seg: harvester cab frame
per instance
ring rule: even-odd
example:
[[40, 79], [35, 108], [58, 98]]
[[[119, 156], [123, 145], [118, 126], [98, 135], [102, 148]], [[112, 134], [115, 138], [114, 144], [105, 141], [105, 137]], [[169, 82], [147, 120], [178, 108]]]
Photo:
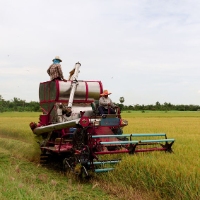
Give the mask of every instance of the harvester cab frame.
[[137, 133], [123, 134], [123, 128], [128, 125], [128, 121], [121, 118], [121, 113], [119, 108], [116, 108], [116, 114], [108, 114], [104, 117], [100, 116], [98, 110], [98, 102], [100, 95], [103, 91], [103, 85], [101, 81], [88, 81], [78, 80], [79, 69], [81, 65], [79, 62], [75, 64], [74, 73], [70, 80], [66, 82], [60, 80], [41, 82], [39, 88], [39, 96], [42, 113], [39, 117], [39, 123], [31, 122], [30, 127], [35, 135], [38, 136], [41, 152], [40, 159], [41, 163], [50, 163], [55, 160], [61, 162], [64, 170], [72, 172], [80, 177], [89, 177], [90, 172], [106, 172], [114, 169], [114, 164], [117, 164], [122, 159], [106, 160], [101, 157], [105, 155], [120, 154], [122, 155], [126, 153], [131, 154], [142, 152], [161, 151], [173, 153], [172, 146], [175, 140], [173, 139], [168, 139], [165, 133]]

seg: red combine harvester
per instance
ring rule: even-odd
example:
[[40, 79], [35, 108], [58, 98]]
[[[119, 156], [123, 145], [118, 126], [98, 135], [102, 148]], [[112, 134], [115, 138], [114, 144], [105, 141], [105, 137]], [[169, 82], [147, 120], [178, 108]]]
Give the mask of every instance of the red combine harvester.
[[98, 100], [103, 90], [103, 86], [101, 81], [86, 81], [78, 80], [79, 69], [81, 65], [80, 63], [75, 63], [75, 71], [71, 80], [66, 82], [58, 80], [40, 83], [39, 92], [40, 105], [43, 113], [39, 118], [39, 123], [31, 122], [30, 127], [35, 135], [39, 136], [41, 139], [39, 143], [41, 151], [41, 162], [50, 162], [53, 160], [57, 160], [62, 161], [64, 170], [74, 172], [80, 176], [78, 177], [88, 177], [90, 171], [95, 172], [106, 172], [114, 169], [113, 164], [119, 163], [120, 159], [112, 160], [101, 160], [101, 155], [110, 154], [120, 154], [127, 153], [132, 154], [140, 152], [161, 151], [172, 152], [172, 146], [175, 140], [173, 139], [167, 139], [166, 133], [139, 133], [123, 134], [123, 127], [128, 125], [127, 121], [122, 119], [120, 113], [120, 109], [116, 107], [116, 114], [107, 114], [105, 118], [103, 118], [99, 115], [98, 108]]

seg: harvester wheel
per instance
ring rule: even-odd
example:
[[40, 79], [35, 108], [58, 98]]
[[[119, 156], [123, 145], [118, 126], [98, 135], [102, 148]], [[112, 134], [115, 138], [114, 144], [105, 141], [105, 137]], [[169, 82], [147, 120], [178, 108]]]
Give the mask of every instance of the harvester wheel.
[[45, 165], [48, 164], [49, 157], [48, 154], [44, 153], [43, 152], [40, 156], [40, 163], [41, 165]]

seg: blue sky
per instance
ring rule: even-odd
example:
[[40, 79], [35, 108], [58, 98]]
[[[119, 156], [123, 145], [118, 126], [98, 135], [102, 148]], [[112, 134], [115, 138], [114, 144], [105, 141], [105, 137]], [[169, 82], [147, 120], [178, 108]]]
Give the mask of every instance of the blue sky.
[[101, 80], [105, 89], [113, 93], [110, 96], [114, 102], [119, 103], [119, 97], [124, 96], [126, 105], [145, 104], [150, 104], [169, 102], [173, 104], [200, 104], [200, 64], [200, 1], [196, 0], [129, 0], [72, 0], [61, 0], [57, 1], [51, 0], [20, 0], [16, 1], [2, 0], [0, 10], [0, 94], [6, 100], [10, 100], [16, 97], [28, 101], [39, 101], [38, 90], [39, 83], [50, 80], [46, 71], [55, 56], [60, 56], [62, 60], [62, 67], [65, 78], [78, 60], [81, 64], [79, 80]]

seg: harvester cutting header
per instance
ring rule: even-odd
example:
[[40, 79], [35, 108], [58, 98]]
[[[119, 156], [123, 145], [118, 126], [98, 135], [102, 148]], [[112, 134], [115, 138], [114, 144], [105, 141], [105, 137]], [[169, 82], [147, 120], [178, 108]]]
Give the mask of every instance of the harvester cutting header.
[[50, 162], [55, 159], [63, 162], [64, 170], [74, 172], [81, 177], [88, 177], [90, 172], [106, 172], [114, 169], [113, 164], [119, 163], [120, 159], [110, 160], [101, 159], [104, 154], [122, 154], [126, 153], [131, 154], [142, 152], [159, 151], [172, 152], [172, 146], [175, 140], [173, 139], [168, 139], [165, 133], [137, 133], [123, 134], [123, 128], [128, 125], [127, 121], [121, 118], [120, 107], [115, 107], [115, 114], [111, 114], [108, 108], [108, 113], [102, 116], [99, 112], [98, 108], [99, 98], [103, 91], [103, 85], [101, 81], [86, 81], [78, 80], [78, 75], [80, 71], [81, 64], [77, 62], [73, 70], [73, 74], [69, 81], [61, 80], [54, 80], [40, 83], [39, 90], [39, 97], [42, 114], [40, 115], [38, 123], [32, 122], [30, 124], [31, 129], [35, 135], [40, 136], [41, 162]]

